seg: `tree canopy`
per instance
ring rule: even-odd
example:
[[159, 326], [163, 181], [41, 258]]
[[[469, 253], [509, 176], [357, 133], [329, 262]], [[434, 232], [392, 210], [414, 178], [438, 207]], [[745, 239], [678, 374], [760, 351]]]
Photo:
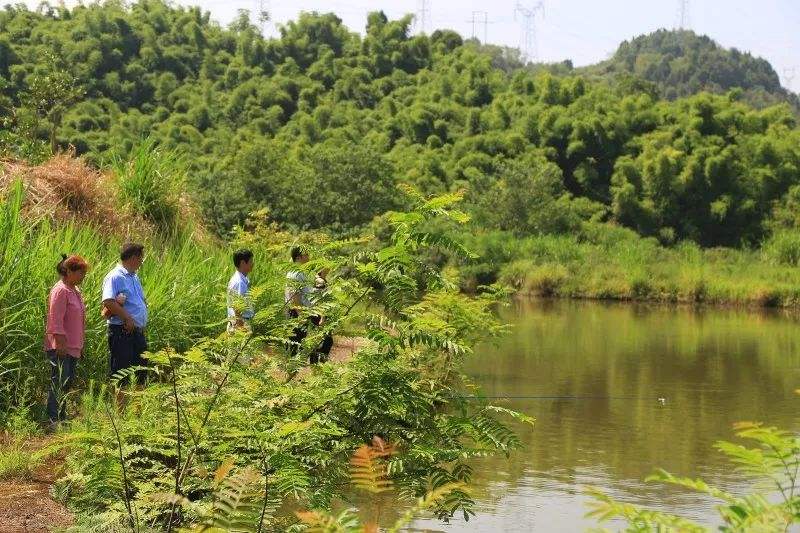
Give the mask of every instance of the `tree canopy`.
[[665, 97], [669, 99], [692, 95], [702, 91], [722, 93], [735, 88], [741, 88], [748, 102], [759, 107], [782, 102], [787, 102], [800, 109], [800, 100], [781, 86], [779, 76], [768, 61], [735, 48], [725, 49], [707, 36], [696, 34], [689, 30], [670, 31], [662, 29], [650, 34], [640, 36], [622, 43], [612, 58], [587, 68], [586, 72], [608, 76], [623, 74], [633, 74], [654, 84]]
[[[765, 61], [719, 48], [710, 40], [682, 32], [660, 32], [622, 45], [613, 63], [596, 67], [611, 77], [562, 65], [527, 66], [512, 51], [464, 40], [454, 31], [438, 30], [430, 35], [411, 35], [411, 17], [389, 20], [381, 11], [369, 14], [363, 37], [347, 29], [335, 14], [305, 13], [280, 28], [280, 38], [264, 39], [244, 11], [229, 27], [221, 27], [199, 8], [176, 7], [158, 0], [143, 0], [129, 6], [114, 1], [71, 8], [43, 5], [35, 11], [12, 5], [0, 12], [0, 113], [11, 134], [0, 135], [4, 151], [25, 155], [33, 141], [53, 138], [56, 147], [71, 147], [99, 165], [127, 154], [145, 138], [185, 155], [189, 187], [213, 228], [223, 234], [258, 209], [268, 208], [273, 220], [288, 227], [351, 230], [398, 206], [395, 185], [405, 181], [430, 194], [463, 190], [476, 227], [528, 234], [569, 231], [586, 218], [623, 224], [668, 243], [687, 238], [707, 246], [757, 243], [773, 226], [773, 213], [787, 206], [786, 193], [800, 185], [800, 134], [794, 109], [786, 103], [758, 109], [745, 102], [753, 90], [777, 91], [777, 77]], [[29, 103], [38, 80], [58, 78], [70, 98], [53, 117]]]

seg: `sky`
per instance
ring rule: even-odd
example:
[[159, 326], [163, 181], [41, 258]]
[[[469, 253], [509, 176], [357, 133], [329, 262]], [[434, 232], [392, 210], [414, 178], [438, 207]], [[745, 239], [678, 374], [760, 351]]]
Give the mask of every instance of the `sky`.
[[[679, 25], [680, 4], [685, 4], [687, 16], [685, 27], [709, 36], [725, 47], [733, 47], [770, 60], [785, 87], [800, 92], [800, 0], [541, 0], [542, 9], [535, 9], [534, 23], [537, 46], [529, 51], [543, 61], [552, 62], [571, 59], [576, 67], [597, 62], [610, 56], [621, 41], [662, 28], [673, 28]], [[335, 12], [351, 30], [363, 33], [368, 11], [382, 10], [391, 18], [398, 18], [408, 13], [419, 14], [423, 0], [176, 0], [180, 5], [199, 5], [211, 12], [213, 18], [223, 24], [229, 23], [241, 8], [256, 13], [260, 8], [271, 12], [273, 21], [266, 28], [267, 35], [278, 35], [276, 26], [293, 19], [302, 11]], [[454, 29], [465, 37], [473, 37], [473, 15], [475, 19], [474, 36], [491, 43], [517, 47], [522, 45], [524, 17], [514, 13], [518, 3], [529, 11], [540, 2], [535, 0], [424, 0], [427, 9], [425, 30], [429, 33], [439, 28]], [[419, 24], [414, 31], [422, 31]]]

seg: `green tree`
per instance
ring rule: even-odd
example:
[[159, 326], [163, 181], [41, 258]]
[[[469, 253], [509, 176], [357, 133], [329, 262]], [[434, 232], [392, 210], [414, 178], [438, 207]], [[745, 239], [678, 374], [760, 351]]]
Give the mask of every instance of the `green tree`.
[[49, 64], [42, 70], [30, 74], [26, 81], [27, 88], [22, 99], [23, 104], [33, 111], [34, 122], [31, 126], [32, 133], [37, 131], [40, 120], [46, 120], [48, 124], [48, 135], [51, 152], [55, 153], [58, 148], [57, 136], [64, 116], [68, 109], [83, 95], [83, 90], [73, 75], [59, 66], [55, 55], [49, 54], [47, 59]]

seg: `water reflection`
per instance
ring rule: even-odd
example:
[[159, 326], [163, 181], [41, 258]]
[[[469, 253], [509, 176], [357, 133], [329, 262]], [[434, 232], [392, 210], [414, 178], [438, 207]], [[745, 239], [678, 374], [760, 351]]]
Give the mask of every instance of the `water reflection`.
[[520, 301], [501, 311], [503, 318], [515, 325], [512, 333], [497, 346], [483, 346], [467, 365], [467, 371], [489, 396], [511, 397], [497, 402], [537, 417], [535, 429], [518, 428], [525, 447], [510, 457], [487, 459], [476, 464], [475, 486], [480, 513], [468, 523], [459, 520], [448, 526], [422, 520], [414, 524], [421, 529], [452, 531], [574, 531], [597, 525], [584, 519], [586, 498], [581, 492], [586, 485], [600, 486], [626, 502], [655, 504], [708, 524], [714, 524], [713, 500], [680, 489], [641, 482], [657, 466], [679, 475], [700, 476], [731, 491], [741, 490], [741, 480], [712, 445], [718, 440], [732, 438], [731, 425], [738, 420], [756, 420], [789, 428], [798, 428], [797, 409], [800, 402], [792, 393], [800, 384], [800, 329], [795, 319], [773, 313], [566, 301]]

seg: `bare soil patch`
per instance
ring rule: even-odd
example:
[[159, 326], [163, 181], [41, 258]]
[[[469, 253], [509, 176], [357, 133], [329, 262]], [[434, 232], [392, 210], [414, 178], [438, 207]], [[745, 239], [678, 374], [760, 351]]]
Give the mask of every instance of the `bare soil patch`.
[[[62, 457], [53, 457], [40, 464], [28, 478], [0, 480], [0, 533], [23, 532], [37, 533], [70, 526], [73, 522], [73, 516], [64, 506], [52, 499], [50, 492], [52, 485], [59, 476], [62, 463]], [[48, 444], [48, 439], [36, 439], [26, 443], [26, 448], [32, 452]]]

